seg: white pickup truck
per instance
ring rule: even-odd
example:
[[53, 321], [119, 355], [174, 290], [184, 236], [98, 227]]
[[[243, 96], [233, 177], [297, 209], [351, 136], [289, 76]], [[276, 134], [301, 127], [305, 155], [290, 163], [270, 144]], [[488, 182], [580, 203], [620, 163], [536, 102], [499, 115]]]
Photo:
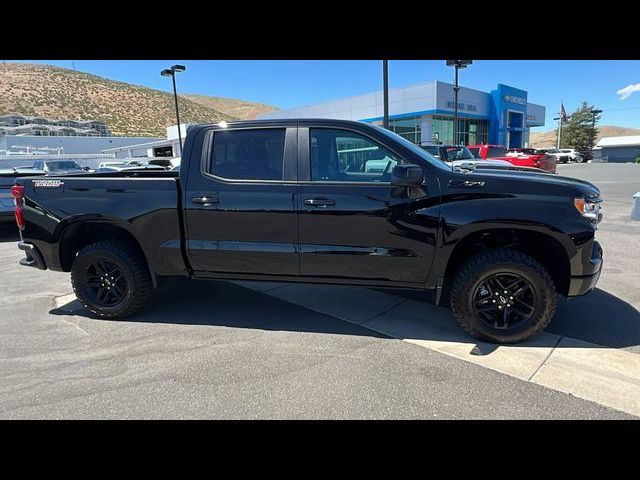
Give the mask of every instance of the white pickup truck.
[[558, 161], [558, 163], [567, 163], [571, 162], [582, 163], [585, 161], [584, 156], [576, 150], [572, 148], [564, 148], [560, 149], [546, 149], [545, 152], [546, 154], [554, 156]]

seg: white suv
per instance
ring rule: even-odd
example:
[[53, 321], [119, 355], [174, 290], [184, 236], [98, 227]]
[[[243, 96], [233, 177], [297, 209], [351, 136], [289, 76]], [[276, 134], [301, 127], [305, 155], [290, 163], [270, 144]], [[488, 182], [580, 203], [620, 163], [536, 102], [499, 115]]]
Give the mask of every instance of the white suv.
[[572, 161], [578, 163], [583, 163], [584, 159], [583, 155], [582, 155], [574, 149], [563, 148], [563, 149], [558, 150], [563, 154], [567, 154], [569, 157], [569, 161]]

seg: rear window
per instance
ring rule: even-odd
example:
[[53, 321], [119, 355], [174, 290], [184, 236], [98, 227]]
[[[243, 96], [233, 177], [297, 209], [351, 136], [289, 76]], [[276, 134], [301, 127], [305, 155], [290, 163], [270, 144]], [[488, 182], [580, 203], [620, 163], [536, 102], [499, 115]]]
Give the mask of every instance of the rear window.
[[283, 180], [284, 147], [285, 139], [285, 129], [275, 129], [223, 130], [214, 132], [212, 154], [209, 172], [217, 176], [229, 179], [264, 180]]
[[501, 157], [506, 156], [506, 149], [504, 148], [490, 147], [488, 149], [488, 153], [487, 158], [497, 157]]
[[478, 158], [480, 157], [479, 152], [480, 154], [480, 148], [476, 147], [474, 148], [468, 148], [469, 152], [470, 151], [474, 158]]
[[440, 158], [440, 152], [438, 147], [432, 146], [422, 146], [423, 149], [432, 155], [436, 158]]

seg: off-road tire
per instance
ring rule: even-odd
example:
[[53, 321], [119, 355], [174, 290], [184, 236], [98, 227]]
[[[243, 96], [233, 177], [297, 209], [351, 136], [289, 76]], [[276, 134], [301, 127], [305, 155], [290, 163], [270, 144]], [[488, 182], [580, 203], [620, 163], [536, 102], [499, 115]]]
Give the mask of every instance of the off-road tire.
[[[79, 251], [73, 262], [71, 270], [71, 281], [76, 296], [85, 308], [100, 318], [117, 319], [129, 317], [140, 310], [152, 294], [153, 287], [146, 261], [142, 255], [126, 243], [109, 241], [101, 241], [86, 246]], [[122, 301], [113, 307], [102, 306], [93, 302], [86, 288], [86, 275], [87, 267], [98, 258], [106, 259], [118, 265], [125, 277], [127, 287]]]
[[[460, 267], [454, 276], [450, 293], [450, 304], [457, 322], [466, 332], [475, 337], [498, 343], [516, 343], [531, 337], [545, 329], [552, 319], [556, 308], [556, 291], [553, 280], [545, 268], [537, 261], [524, 253], [510, 249], [488, 249], [473, 256]], [[487, 277], [498, 272], [514, 273], [523, 277], [530, 283], [533, 288], [535, 301], [535, 310], [529, 319], [521, 321], [519, 327], [509, 330], [498, 329], [488, 325], [479, 318], [473, 307], [474, 293], [478, 285]]]

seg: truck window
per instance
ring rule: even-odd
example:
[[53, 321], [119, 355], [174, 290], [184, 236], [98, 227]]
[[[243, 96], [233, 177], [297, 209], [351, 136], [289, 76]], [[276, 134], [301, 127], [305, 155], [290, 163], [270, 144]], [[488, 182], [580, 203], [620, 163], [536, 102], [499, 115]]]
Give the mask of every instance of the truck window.
[[439, 147], [435, 146], [422, 146], [422, 148], [435, 157], [435, 158], [440, 159], [440, 152]]
[[311, 174], [311, 181], [377, 182], [390, 182], [392, 168], [400, 162], [399, 158], [377, 143], [357, 133], [344, 130], [319, 128], [310, 130]]
[[285, 129], [280, 128], [272, 129], [223, 130], [214, 132], [212, 155], [209, 172], [220, 177], [230, 179], [261, 180], [283, 180], [284, 147], [285, 139]]
[[503, 157], [506, 156], [506, 149], [501, 147], [489, 147], [488, 149], [487, 158], [499, 157]]

